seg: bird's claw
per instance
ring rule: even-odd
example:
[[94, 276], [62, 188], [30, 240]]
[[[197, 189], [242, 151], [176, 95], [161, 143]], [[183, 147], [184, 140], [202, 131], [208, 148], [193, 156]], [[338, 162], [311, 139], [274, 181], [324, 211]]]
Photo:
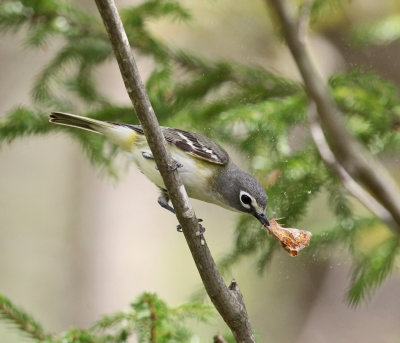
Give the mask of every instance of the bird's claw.
[[[168, 170], [170, 171], [174, 171], [178, 169], [179, 168], [183, 167], [183, 164], [180, 163], [176, 161], [175, 160], [172, 166], [169, 166]], [[157, 165], [155, 165], [155, 169], [158, 171], [159, 169]]]
[[[203, 226], [199, 223], [204, 221], [203, 220], [199, 218], [198, 221], [199, 225], [199, 229], [196, 233], [197, 236], [200, 236], [204, 234], [205, 230], [204, 226]], [[178, 224], [176, 228], [178, 232], [182, 232], [182, 228], [180, 224]]]
[[183, 167], [183, 164], [179, 163], [181, 162], [174, 161], [173, 165], [171, 166], [169, 166], [169, 171], [174, 171], [178, 169], [179, 168]]
[[199, 225], [199, 231], [196, 232], [196, 235], [199, 236], [203, 235], [204, 231], [205, 233], [205, 229], [200, 223]]

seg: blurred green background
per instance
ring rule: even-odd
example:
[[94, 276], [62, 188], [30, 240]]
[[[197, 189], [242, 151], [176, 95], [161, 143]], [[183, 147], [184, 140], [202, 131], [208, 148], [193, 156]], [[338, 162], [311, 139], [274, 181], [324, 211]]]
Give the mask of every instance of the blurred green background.
[[[175, 231], [176, 219], [156, 204], [158, 191], [142, 174], [129, 165], [121, 153], [116, 159], [121, 174], [118, 181], [108, 177], [90, 164], [77, 143], [62, 131], [54, 131], [47, 135], [25, 137], [3, 145], [0, 154], [0, 291], [33, 314], [49, 331], [58, 332], [72, 327], [88, 327], [102, 315], [126, 308], [131, 301], [144, 291], [155, 292], [169, 304], [175, 306], [187, 301], [202, 285], [183, 236]], [[260, 342], [398, 342], [400, 338], [400, 276], [395, 272], [368, 298], [357, 306], [350, 306], [346, 297], [355, 263], [347, 245], [337, 244], [292, 258], [282, 249], [277, 249], [260, 276], [257, 272], [254, 257], [244, 258], [228, 268], [225, 274], [227, 282], [235, 276], [243, 293], [251, 322]], [[299, 81], [299, 75], [288, 51], [277, 34], [277, 29], [263, 1], [240, 2], [223, 0], [195, 1], [186, 0], [181, 3], [190, 10], [192, 17], [189, 21], [152, 18], [146, 25], [150, 33], [173, 48], [186, 50], [210, 60], [223, 60], [265, 68], [283, 77]], [[372, 70], [396, 86], [400, 86], [400, 4], [396, 1], [355, 0], [350, 2], [328, 1], [321, 20], [313, 21], [309, 44], [315, 64], [326, 78], [356, 66]], [[60, 37], [34, 51], [22, 43], [30, 30], [25, 27], [17, 32], [8, 31], [0, 37], [0, 119], [18, 105], [32, 106], [31, 91], [41, 70], [50, 62], [63, 43]], [[233, 252], [238, 215], [220, 208], [193, 200], [196, 213], [205, 221], [207, 242], [215, 258], [219, 260]], [[318, 233], [337, 222], [329, 207], [329, 190], [322, 188], [295, 222], [296, 227]], [[116, 62], [109, 58], [96, 69], [94, 78], [100, 89], [113, 103], [123, 107], [130, 105]], [[381, 224], [375, 223], [359, 235], [357, 243], [359, 249], [367, 253], [392, 234]], [[193, 328], [202, 342], [210, 341], [213, 334], [228, 331], [217, 315], [209, 324], [193, 323]], [[237, 163], [245, 169], [258, 170], [254, 157], [225, 142]], [[399, 180], [400, 155], [394, 148], [379, 155], [394, 177]], [[0, 342], [20, 342], [29, 340], [4, 323], [0, 322]], [[154, 60], [139, 52], [138, 63], [143, 77], [147, 80], [154, 67]], [[306, 127], [299, 124], [290, 133], [290, 145], [303, 144]], [[93, 2], [85, 0], [74, 4], [85, 11], [96, 13]], [[191, 130], [203, 132], [214, 128], [197, 127], [189, 111], [187, 115]], [[350, 200], [357, 218], [367, 213], [356, 201]], [[68, 110], [49, 103], [44, 107], [49, 110]], [[132, 1], [117, 1], [120, 8], [137, 3]], [[210, 100], [218, 98], [222, 89], [208, 95]], [[171, 123], [185, 121], [185, 115], [179, 114]], [[75, 110], [89, 111], [78, 100]], [[280, 206], [270, 211], [279, 217]], [[268, 177], [260, 168], [257, 177]], [[267, 162], [265, 169], [273, 170]]]

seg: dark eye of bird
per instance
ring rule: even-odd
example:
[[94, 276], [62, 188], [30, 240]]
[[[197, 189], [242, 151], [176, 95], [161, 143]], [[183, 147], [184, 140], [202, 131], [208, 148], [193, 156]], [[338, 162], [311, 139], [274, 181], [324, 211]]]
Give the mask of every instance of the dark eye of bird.
[[241, 197], [241, 201], [245, 204], [250, 205], [251, 203], [251, 198], [247, 195], [243, 194]]

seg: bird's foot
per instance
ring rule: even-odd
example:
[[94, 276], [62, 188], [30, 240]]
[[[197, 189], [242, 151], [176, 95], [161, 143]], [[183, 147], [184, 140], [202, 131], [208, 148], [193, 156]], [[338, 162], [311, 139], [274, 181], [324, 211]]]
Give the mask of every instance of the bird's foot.
[[[205, 240], [203, 235], [205, 231], [205, 228], [199, 223], [203, 221], [202, 219], [198, 219], [199, 224], [199, 229], [196, 233], [196, 236], [200, 237], [200, 241], [201, 245], [205, 245]], [[180, 224], [177, 225], [177, 230], [178, 232], [182, 232], [182, 228]]]
[[[180, 163], [175, 161], [173, 165], [171, 166], [169, 166], [169, 171], [174, 171], [178, 169], [179, 168], [183, 167], [183, 164]], [[155, 168], [158, 172], [159, 168], [156, 166], [158, 165], [155, 165]]]
[[[203, 219], [198, 218], [199, 227], [199, 231], [196, 232], [197, 237], [198, 236], [202, 235], [205, 231], [204, 225], [203, 227], [200, 223], [203, 222]], [[176, 228], [178, 232], [182, 232], [182, 228], [180, 224], [178, 224]]]
[[181, 162], [173, 161], [175, 162], [171, 165], [173, 166], [169, 166], [169, 171], [174, 171], [178, 169], [179, 168], [183, 167], [183, 164], [179, 163]]

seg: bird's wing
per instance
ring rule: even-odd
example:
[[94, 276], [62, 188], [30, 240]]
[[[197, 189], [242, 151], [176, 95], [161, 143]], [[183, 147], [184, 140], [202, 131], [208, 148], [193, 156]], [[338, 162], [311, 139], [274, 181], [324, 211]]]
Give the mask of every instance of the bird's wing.
[[[209, 138], [200, 134], [179, 129], [165, 127], [161, 127], [164, 136], [166, 141], [172, 144], [186, 153], [200, 159], [208, 161], [212, 163], [223, 165], [227, 164], [229, 160], [229, 157], [226, 151], [218, 144]], [[142, 134], [144, 133], [141, 125], [132, 125], [126, 124], [124, 125]]]
[[165, 139], [169, 142], [174, 145], [188, 154], [207, 161], [217, 164], [225, 165], [229, 161], [229, 157], [226, 151], [218, 144], [209, 138], [197, 133], [190, 132], [179, 129], [175, 129], [163, 127], [162, 129]]

